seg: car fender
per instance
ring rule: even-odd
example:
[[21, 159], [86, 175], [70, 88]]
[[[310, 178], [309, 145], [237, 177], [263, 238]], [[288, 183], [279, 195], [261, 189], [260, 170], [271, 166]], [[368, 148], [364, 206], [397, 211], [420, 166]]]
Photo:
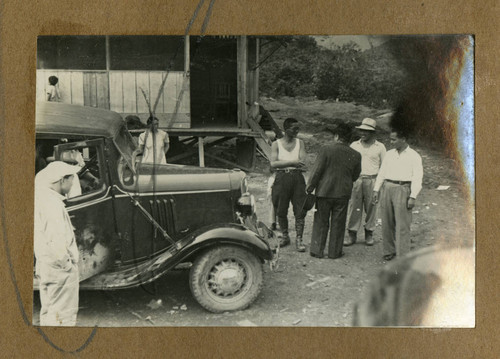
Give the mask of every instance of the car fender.
[[157, 279], [163, 275], [178, 264], [192, 260], [200, 253], [207, 249], [222, 245], [233, 245], [245, 248], [252, 252], [262, 260], [272, 260], [273, 254], [268, 244], [256, 233], [241, 225], [233, 224], [215, 224], [195, 231], [179, 242], [180, 250], [173, 247], [152, 258], [142, 262], [116, 269], [115, 271], [104, 272], [80, 282], [80, 289], [95, 290], [121, 289], [135, 287], [139, 285], [149, 283]]
[[262, 260], [269, 260], [273, 258], [273, 254], [267, 242], [262, 239], [259, 235], [244, 226], [236, 224], [220, 224], [207, 227], [205, 227], [193, 233], [194, 240], [180, 250], [179, 262], [181, 262], [191, 258], [198, 253], [210, 247], [223, 245], [223, 244], [239, 246], [247, 249], [255, 254]]

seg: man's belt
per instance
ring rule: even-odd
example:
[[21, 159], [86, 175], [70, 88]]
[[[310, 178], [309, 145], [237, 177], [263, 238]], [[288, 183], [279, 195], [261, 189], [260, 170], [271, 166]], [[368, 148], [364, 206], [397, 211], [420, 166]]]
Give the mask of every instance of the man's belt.
[[371, 179], [375, 179], [377, 176], [377, 174], [373, 175], [360, 175], [359, 178], [364, 179], [364, 178]]
[[396, 184], [401, 185], [410, 185], [411, 183], [411, 181], [398, 181], [387, 179], [385, 181]]
[[279, 172], [287, 173], [302, 172], [302, 170], [297, 168], [279, 168], [275, 170]]

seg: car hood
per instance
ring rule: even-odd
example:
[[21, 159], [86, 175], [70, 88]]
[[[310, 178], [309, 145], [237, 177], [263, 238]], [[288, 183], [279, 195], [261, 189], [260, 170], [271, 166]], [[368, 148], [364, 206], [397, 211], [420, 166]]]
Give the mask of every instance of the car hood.
[[218, 191], [239, 189], [241, 186], [241, 182], [245, 177], [245, 173], [240, 170], [232, 170], [212, 168], [204, 168], [192, 166], [166, 164], [162, 165], [142, 164], [138, 166], [133, 183], [124, 186], [126, 190], [134, 192], [167, 192]]

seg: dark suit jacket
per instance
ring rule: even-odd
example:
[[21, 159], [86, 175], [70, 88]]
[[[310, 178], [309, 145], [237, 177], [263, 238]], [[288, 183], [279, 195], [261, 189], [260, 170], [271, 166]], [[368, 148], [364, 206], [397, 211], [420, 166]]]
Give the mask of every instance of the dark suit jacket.
[[353, 183], [359, 177], [361, 170], [361, 154], [347, 145], [339, 142], [334, 144], [324, 146], [321, 150], [317, 158], [308, 182], [308, 190], [316, 189], [316, 197], [339, 198], [350, 199]]

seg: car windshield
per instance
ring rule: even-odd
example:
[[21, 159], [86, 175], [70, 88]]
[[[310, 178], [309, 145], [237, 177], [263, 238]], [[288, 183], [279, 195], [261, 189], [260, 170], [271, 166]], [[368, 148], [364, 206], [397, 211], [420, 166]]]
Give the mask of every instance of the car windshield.
[[123, 158], [127, 163], [130, 168], [133, 168], [132, 163], [132, 154], [136, 147], [131, 135], [128, 131], [125, 126], [121, 126], [119, 132], [114, 138], [113, 141]]

